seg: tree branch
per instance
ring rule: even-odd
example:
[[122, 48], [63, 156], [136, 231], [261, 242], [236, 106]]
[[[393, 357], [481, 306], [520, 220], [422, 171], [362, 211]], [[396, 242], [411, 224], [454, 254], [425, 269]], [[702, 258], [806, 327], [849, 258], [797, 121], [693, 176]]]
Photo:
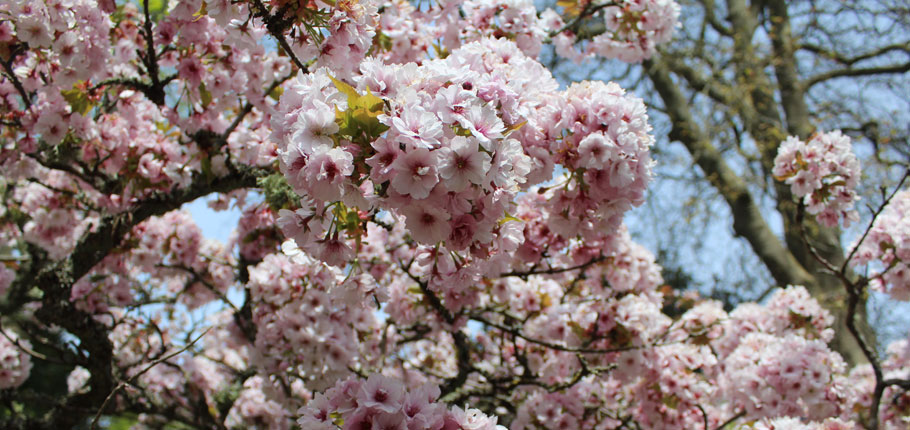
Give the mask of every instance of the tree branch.
[[807, 285], [813, 282], [813, 278], [802, 266], [771, 230], [760, 211], [745, 183], [726, 163], [721, 154], [710, 142], [709, 138], [696, 123], [689, 109], [688, 103], [678, 87], [670, 76], [667, 66], [658, 58], [653, 58], [644, 62], [645, 71], [649, 76], [664, 103], [673, 125], [670, 137], [683, 143], [697, 164], [714, 187], [730, 206], [734, 221], [733, 227], [736, 234], [745, 238], [761, 261], [766, 265], [777, 282], [782, 285], [793, 284]]
[[[45, 323], [58, 325], [80, 339], [80, 348], [89, 353], [90, 358], [81, 363], [91, 371], [90, 391], [68, 397], [65, 403], [58, 406], [43, 422], [39, 428], [72, 428], [85, 416], [86, 411], [93, 410], [104, 401], [104, 396], [114, 388], [112, 366], [113, 346], [108, 338], [108, 328], [90, 314], [76, 308], [70, 300], [72, 285], [87, 273], [115, 248], [135, 225], [153, 216], [157, 216], [178, 208], [183, 204], [214, 192], [226, 192], [241, 188], [255, 187], [257, 177], [265, 175], [264, 170], [229, 165], [232, 174], [209, 181], [202, 175], [198, 175], [188, 187], [165, 192], [156, 192], [125, 212], [103, 216], [99, 222], [80, 239], [70, 256], [60, 261], [51, 261], [45, 256], [32, 256], [37, 267], [43, 267], [33, 279], [16, 279], [24, 285], [35, 285], [43, 292], [42, 305], [36, 312], [36, 316]], [[25, 273], [16, 276], [29, 276]]]
[[886, 66], [859, 68], [849, 68], [834, 70], [813, 76], [807, 79], [804, 84], [804, 88], [810, 88], [815, 85], [828, 80], [844, 77], [870, 76], [886, 74], [898, 74], [910, 72], [910, 62], [900, 64], [895, 64]]

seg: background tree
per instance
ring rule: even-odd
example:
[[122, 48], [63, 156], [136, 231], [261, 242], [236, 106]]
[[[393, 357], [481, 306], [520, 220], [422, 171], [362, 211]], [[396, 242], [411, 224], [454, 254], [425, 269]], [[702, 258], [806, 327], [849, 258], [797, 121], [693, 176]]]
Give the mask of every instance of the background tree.
[[[901, 428], [910, 413], [909, 343], [898, 340], [880, 357], [858, 331], [860, 305], [871, 287], [906, 299], [910, 278], [906, 209], [910, 195], [893, 190], [876, 206], [853, 259], [815, 245], [838, 235], [815, 226], [802, 208], [830, 227], [848, 218], [860, 172], [848, 138], [837, 132], [814, 135], [798, 132], [759, 142], [759, 165], [787, 182], [774, 190], [817, 199], [792, 205], [798, 225], [808, 225], [807, 253], [836, 279], [828, 286], [773, 234], [744, 180], [733, 174], [688, 110], [655, 51], [670, 39], [680, 10], [672, 0], [570, 3], [540, 12], [529, 2], [338, 2], [182, 1], [175, 4], [21, 0], [0, 5], [3, 206], [0, 281], [0, 417], [3, 428], [95, 428], [124, 424], [142, 428], [468, 429], [609, 428]], [[764, 304], [748, 303], [733, 308], [665, 287], [653, 255], [633, 241], [622, 221], [625, 213], [642, 202], [653, 171], [649, 152], [655, 140], [644, 103], [614, 83], [580, 81], [563, 88], [535, 58], [548, 42], [570, 59], [587, 54], [643, 64], [670, 117], [683, 115], [671, 134], [693, 145], [695, 158], [733, 204], [734, 225], [782, 282], [840, 291], [843, 327], [801, 285], [774, 290]], [[243, 213], [229, 244], [206, 240], [184, 205], [207, 195], [215, 209], [237, 208]], [[764, 105], [745, 101], [775, 95], [746, 81], [744, 105], [743, 138], [772, 130]], [[830, 344], [851, 336], [866, 363], [849, 368]], [[603, 23], [605, 30], [587, 30], [591, 16]], [[868, 269], [861, 277], [848, 272], [855, 265]], [[742, 74], [761, 81], [756, 68]]]
[[[788, 134], [805, 139], [819, 130], [841, 129], [859, 142], [864, 175], [877, 185], [893, 186], [906, 170], [910, 159], [907, 140], [907, 73], [910, 69], [907, 8], [902, 2], [878, 1], [848, 2], [724, 1], [691, 1], [682, 3], [680, 25], [673, 41], [639, 66], [582, 68], [598, 79], [622, 79], [649, 102], [660, 137], [657, 148], [658, 179], [651, 198], [655, 213], [702, 213], [696, 224], [730, 226], [692, 231], [692, 217], [657, 217], [634, 230], [662, 249], [671, 258], [688, 249], [704, 249], [703, 254], [727, 261], [713, 270], [721, 289], [733, 302], [764, 297], [768, 290], [742, 287], [769, 283], [803, 285], [842, 321], [845, 308], [838, 284], [809, 252], [802, 230], [819, 253], [834, 264], [841, 264], [845, 255], [840, 230], [822, 227], [810, 220], [804, 225], [793, 196], [785, 184], [773, 179], [772, 168], [779, 144]], [[729, 243], [733, 235], [749, 245], [724, 258], [698, 244]], [[853, 363], [863, 361], [859, 350], [849, 337], [837, 337], [834, 347]], [[575, 28], [580, 40], [605, 30], [602, 19], [579, 20]], [[552, 66], [564, 76], [578, 76], [578, 67], [553, 57]], [[866, 197], [881, 200], [879, 189], [872, 185], [861, 192]], [[743, 283], [742, 272], [751, 273]], [[698, 170], [686, 169], [692, 162]]]

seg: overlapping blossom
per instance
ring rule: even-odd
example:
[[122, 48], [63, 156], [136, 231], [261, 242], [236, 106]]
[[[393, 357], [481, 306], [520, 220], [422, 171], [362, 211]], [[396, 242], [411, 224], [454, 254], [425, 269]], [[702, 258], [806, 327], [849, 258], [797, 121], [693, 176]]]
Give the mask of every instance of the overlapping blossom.
[[[679, 23], [680, 6], [675, 0], [622, 0], [618, 1], [598, 3], [591, 1], [566, 2], [569, 6], [565, 6], [566, 17], [561, 16], [551, 10], [546, 11], [541, 15], [549, 30], [558, 33], [552, 38], [558, 55], [576, 61], [595, 55], [631, 63], [639, 62], [650, 58], [656, 51], [657, 45], [669, 41]], [[604, 21], [606, 31], [586, 41], [581, 41], [581, 48], [576, 34], [577, 30], [567, 26], [566, 22], [574, 22], [566, 18], [574, 18], [581, 13], [602, 8], [604, 10], [595, 16]]]
[[[513, 200], [519, 191], [547, 177], [538, 173], [530, 177], [533, 168], [551, 157], [571, 170], [572, 176], [547, 196], [555, 204], [565, 238], [618, 227], [621, 214], [643, 201], [643, 190], [650, 176], [651, 163], [647, 151], [653, 141], [642, 102], [626, 95], [618, 86], [592, 83], [571, 88], [565, 93], [556, 93], [556, 83], [540, 65], [524, 56], [512, 43], [487, 38], [456, 50], [443, 60], [434, 60], [420, 65], [384, 65], [374, 62], [363, 63], [356, 89], [334, 79], [324, 69], [298, 78], [281, 100], [283, 115], [272, 121], [280, 147], [282, 171], [297, 193], [313, 198], [313, 206], [293, 216], [284, 212], [281, 224], [301, 226], [284, 232], [295, 238], [301, 248], [315, 255], [331, 240], [342, 254], [346, 248], [344, 224], [365, 216], [382, 208], [404, 216], [409, 235], [429, 247], [441, 243], [450, 251], [468, 250], [481, 259], [514, 246], [505, 244], [510, 226], [507, 214], [515, 211]], [[562, 111], [552, 112], [544, 102], [555, 98], [566, 104]]]
[[9, 330], [0, 329], [0, 369], [0, 390], [15, 388], [23, 384], [29, 377], [32, 367], [31, 357], [23, 348], [29, 349], [32, 347], [30, 342], [24, 339], [20, 339], [16, 333]]
[[399, 429], [437, 429], [506, 430], [497, 424], [497, 417], [491, 417], [476, 409], [470, 408], [450, 407], [438, 401], [440, 390], [435, 385], [427, 384], [409, 391], [401, 381], [379, 374], [372, 374], [365, 380], [349, 379], [338, 382], [323, 394], [317, 394], [312, 401], [298, 411], [298, 422], [302, 428], [316, 430], [329, 430], [365, 428], [386, 430]]
[[878, 216], [865, 237], [860, 243], [853, 245], [857, 248], [851, 264], [857, 266], [873, 263], [872, 271], [869, 275], [872, 287], [880, 291], [885, 292], [895, 299], [905, 301], [910, 300], [910, 191], [904, 190], [894, 195], [891, 201]]
[[375, 286], [370, 280], [357, 277], [344, 280], [344, 276], [335, 269], [314, 262], [302, 256], [306, 263], [292, 261], [290, 257], [279, 254], [270, 254], [258, 265], [250, 269], [250, 292], [253, 305], [253, 321], [258, 328], [255, 341], [257, 365], [265, 372], [283, 377], [292, 374], [304, 381], [307, 389], [324, 389], [339, 379], [349, 376], [352, 370], [370, 363], [372, 350], [378, 345], [378, 324], [367, 289]]
[[781, 144], [774, 162], [774, 176], [790, 185], [793, 195], [802, 200], [808, 212], [816, 216], [821, 224], [834, 228], [841, 220], [846, 226], [859, 219], [858, 213], [853, 209], [854, 203], [858, 199], [855, 189], [861, 174], [859, 161], [853, 153], [849, 137], [838, 131], [823, 133], [816, 133], [805, 143], [791, 136]]

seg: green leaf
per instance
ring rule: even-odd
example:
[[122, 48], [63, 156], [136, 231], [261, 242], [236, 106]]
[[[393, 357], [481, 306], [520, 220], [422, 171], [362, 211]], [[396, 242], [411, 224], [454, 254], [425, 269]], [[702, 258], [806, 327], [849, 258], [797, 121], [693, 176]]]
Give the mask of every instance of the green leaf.
[[522, 122], [508, 126], [503, 134], [507, 137], [511, 132], [516, 131], [523, 127], [523, 126], [527, 124], [527, 121], [522, 121]]
[[433, 49], [434, 47], [435, 52], [440, 59], [444, 59], [448, 57], [450, 53], [447, 49], [442, 47], [441, 44], [433, 44]]
[[515, 217], [507, 212], [505, 212], [504, 217], [500, 219], [498, 223], [500, 226], [510, 221], [520, 222], [524, 221], [520, 219], [516, 217]]
[[580, 339], [587, 339], [587, 331], [576, 322], [574, 321], [568, 321], [568, 325], [574, 335]]
[[352, 97], [359, 97], [359, 95], [353, 87], [346, 83], [342, 81], [338, 80], [331, 76], [329, 77], [337, 89], [344, 94], [348, 96], [350, 102]]
[[205, 107], [211, 104], [213, 99], [212, 95], [207, 89], [204, 82], [201, 82], [198, 88], [200, 94], [201, 100], [203, 107]]
[[79, 89], [74, 85], [73, 89], [61, 91], [63, 98], [70, 104], [73, 113], [78, 113], [83, 116], [87, 113], [94, 107], [94, 103], [90, 100], [85, 92]]
[[127, 430], [139, 422], [136, 417], [126, 416], [114, 416], [112, 417], [108, 417], [108, 422], [107, 427], [112, 430]]
[[276, 101], [280, 101], [279, 100], [284, 91], [284, 90], [281, 86], [277, 86], [271, 90], [268, 94], [269, 97]]
[[150, 14], [155, 15], [163, 14], [167, 8], [167, 0], [149, 0], [149, 10]]
[[382, 99], [376, 96], [367, 88], [365, 94], [360, 94], [350, 85], [334, 78], [330, 77], [337, 89], [347, 96], [348, 110], [342, 111], [336, 107], [336, 122], [339, 127], [339, 134], [348, 137], [354, 142], [365, 144], [370, 142], [390, 128], [378, 121], [378, 116], [384, 112], [384, 103]]
[[338, 90], [348, 96], [348, 109], [355, 111], [359, 109], [363, 109], [371, 116], [375, 117], [382, 113], [383, 102], [382, 99], [372, 94], [368, 87], [366, 90], [366, 94], [362, 95], [357, 92], [353, 87], [348, 84], [334, 78], [330, 76], [330, 78]]

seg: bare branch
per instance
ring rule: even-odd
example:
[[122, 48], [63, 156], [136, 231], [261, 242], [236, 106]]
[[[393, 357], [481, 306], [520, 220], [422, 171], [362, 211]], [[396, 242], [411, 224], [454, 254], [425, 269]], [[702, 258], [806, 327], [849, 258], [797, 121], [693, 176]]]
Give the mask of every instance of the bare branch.
[[817, 84], [836, 78], [847, 77], [869, 76], [889, 74], [900, 74], [910, 72], [910, 62], [900, 64], [894, 64], [886, 66], [859, 68], [849, 68], [833, 70], [813, 76], [807, 79], [803, 85], [806, 88], [810, 88]]
[[157, 365], [170, 359], [186, 351], [205, 335], [206, 335], [211, 328], [210, 327], [182, 348], [172, 353], [157, 359], [150, 363], [144, 368], [126, 381], [121, 381], [111, 392], [105, 399], [92, 420], [91, 429], [95, 430], [98, 422], [103, 412], [110, 401], [115, 395], [119, 391], [127, 385], [135, 385], [139, 377], [147, 372]]

